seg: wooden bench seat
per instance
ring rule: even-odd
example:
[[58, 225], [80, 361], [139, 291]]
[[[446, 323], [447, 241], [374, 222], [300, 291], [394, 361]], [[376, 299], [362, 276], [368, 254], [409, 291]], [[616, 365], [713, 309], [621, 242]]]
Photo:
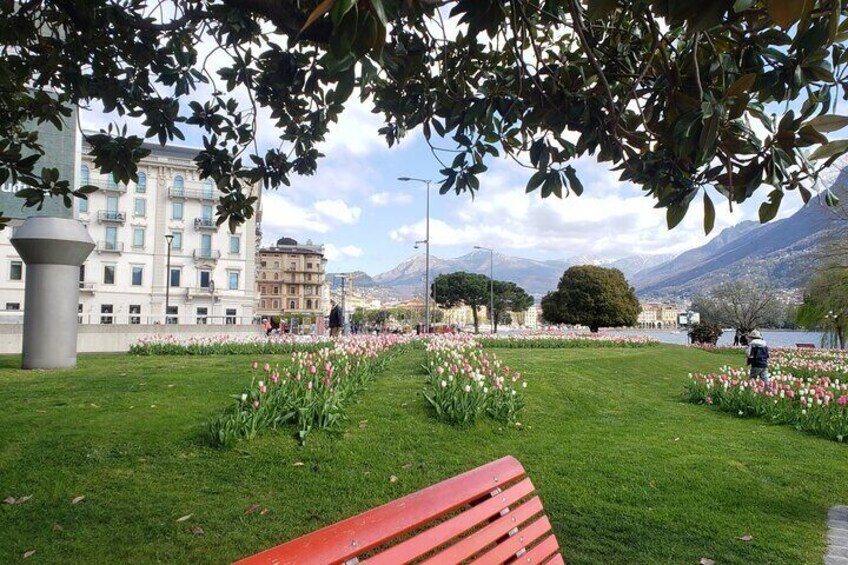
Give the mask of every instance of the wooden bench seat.
[[527, 565], [563, 565], [558, 544], [533, 485], [516, 459], [508, 456], [482, 466], [366, 512], [239, 561], [239, 565], [273, 564], [278, 565], [399, 565], [409, 563], [444, 565], [469, 562], [476, 565], [512, 563]]
[[811, 343], [796, 343], [796, 348], [814, 349], [816, 347], [815, 344]]

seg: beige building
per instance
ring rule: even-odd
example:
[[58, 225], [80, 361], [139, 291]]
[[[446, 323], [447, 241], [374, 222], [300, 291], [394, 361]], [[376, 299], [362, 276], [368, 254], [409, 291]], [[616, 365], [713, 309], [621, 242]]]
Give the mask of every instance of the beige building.
[[641, 328], [651, 329], [676, 328], [678, 325], [678, 314], [686, 310], [677, 305], [658, 303], [641, 303], [642, 310], [637, 318], [637, 326]]
[[263, 317], [280, 316], [281, 318], [300, 317], [303, 323], [314, 323], [329, 311], [329, 306], [326, 302], [325, 279], [325, 269], [327, 261], [324, 257], [324, 246], [314, 245], [310, 240], [305, 244], [299, 244], [296, 240], [289, 238], [280, 238], [275, 246], [262, 248], [258, 252], [256, 288], [259, 298], [258, 314]]

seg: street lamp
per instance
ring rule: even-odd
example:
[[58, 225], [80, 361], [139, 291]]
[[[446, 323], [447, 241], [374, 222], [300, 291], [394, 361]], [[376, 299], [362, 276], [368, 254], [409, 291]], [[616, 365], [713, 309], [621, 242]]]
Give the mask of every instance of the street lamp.
[[491, 326], [491, 333], [495, 333], [494, 306], [493, 308], [494, 300], [493, 298], [494, 294], [493, 263], [493, 256], [494, 250], [491, 248], [480, 246], [474, 246], [474, 249], [490, 251], [490, 303], [489, 314]]
[[170, 272], [171, 252], [172, 242], [174, 238], [174, 234], [166, 234], [165, 237], [167, 244], [167, 255], [166, 278], [166, 305], [165, 320], [166, 326], [168, 323], [168, 318], [170, 302], [169, 301], [170, 277]]
[[[430, 220], [430, 180], [407, 177], [398, 177], [398, 180], [404, 182], [419, 182], [426, 185], [426, 212], [425, 237], [424, 241], [426, 250], [425, 255], [425, 316], [425, 334], [429, 334], [430, 328], [430, 309], [429, 286], [430, 234], [429, 232]], [[416, 242], [416, 244], [423, 242]]]

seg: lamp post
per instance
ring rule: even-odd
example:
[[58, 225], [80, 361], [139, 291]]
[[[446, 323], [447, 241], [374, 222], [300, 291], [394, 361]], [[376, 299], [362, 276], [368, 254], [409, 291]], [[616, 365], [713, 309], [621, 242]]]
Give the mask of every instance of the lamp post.
[[170, 278], [170, 272], [171, 252], [172, 242], [174, 238], [174, 234], [167, 234], [165, 237], [167, 244], [167, 252], [166, 275], [166, 302], [165, 323], [167, 326], [169, 319], [168, 317], [170, 304], [169, 300]]
[[[407, 177], [399, 177], [398, 180], [404, 182], [419, 182], [426, 185], [426, 213], [425, 236], [423, 243], [425, 243], [425, 324], [424, 333], [429, 335], [430, 325], [429, 273], [430, 245], [430, 235], [429, 231], [430, 221], [430, 180]], [[416, 242], [416, 245], [422, 242]]]
[[491, 328], [491, 333], [495, 333], [495, 323], [494, 316], [495, 316], [493, 304], [494, 304], [494, 290], [493, 267], [493, 256], [494, 250], [491, 248], [480, 246], [474, 246], [474, 249], [490, 251], [490, 300], [489, 313]]

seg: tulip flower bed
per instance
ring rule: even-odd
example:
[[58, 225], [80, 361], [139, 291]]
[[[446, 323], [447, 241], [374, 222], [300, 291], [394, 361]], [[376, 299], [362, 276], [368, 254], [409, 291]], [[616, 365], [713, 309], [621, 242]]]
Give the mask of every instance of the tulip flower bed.
[[434, 411], [436, 418], [449, 424], [460, 425], [471, 425], [482, 415], [486, 415], [501, 423], [514, 423], [525, 402], [520, 392], [526, 385], [518, 372], [513, 371], [494, 356], [483, 351], [481, 346], [473, 338], [459, 337], [432, 338], [427, 345], [427, 386], [423, 395]]
[[331, 346], [325, 346], [312, 350], [294, 351], [282, 364], [252, 364], [253, 374], [249, 388], [234, 397], [235, 401], [220, 415], [207, 423], [206, 430], [210, 443], [215, 446], [229, 446], [241, 439], [253, 439], [260, 431], [292, 425], [302, 443], [313, 429], [338, 430], [345, 419], [345, 412], [350, 402], [385, 365], [393, 354], [397, 354], [402, 346], [410, 341], [406, 336], [387, 335], [379, 337], [361, 337], [338, 340]]
[[332, 341], [327, 337], [293, 336], [288, 335], [274, 336], [235, 337], [224, 335], [183, 339], [169, 334], [168, 336], [150, 336], [141, 339], [130, 347], [129, 353], [135, 355], [252, 355], [285, 354], [297, 351], [314, 351], [331, 345]]
[[816, 350], [789, 348], [771, 349], [770, 364], [775, 371], [782, 371], [790, 373], [797, 377], [812, 378], [823, 376], [846, 379], [848, 375], [848, 352], [842, 350], [820, 349]]
[[546, 349], [572, 348], [623, 347], [642, 347], [658, 345], [658, 340], [649, 336], [619, 335], [604, 333], [564, 332], [540, 332], [536, 333], [530, 333], [484, 336], [477, 340], [484, 347], [507, 348], [523, 348]]
[[757, 416], [773, 423], [792, 425], [798, 429], [841, 442], [848, 440], [848, 383], [827, 376], [809, 377], [799, 376], [786, 372], [773, 371], [768, 386], [760, 379], [750, 379], [746, 370], [723, 367], [717, 374], [690, 374], [683, 396], [689, 402], [718, 406], [722, 410], [741, 417]]

